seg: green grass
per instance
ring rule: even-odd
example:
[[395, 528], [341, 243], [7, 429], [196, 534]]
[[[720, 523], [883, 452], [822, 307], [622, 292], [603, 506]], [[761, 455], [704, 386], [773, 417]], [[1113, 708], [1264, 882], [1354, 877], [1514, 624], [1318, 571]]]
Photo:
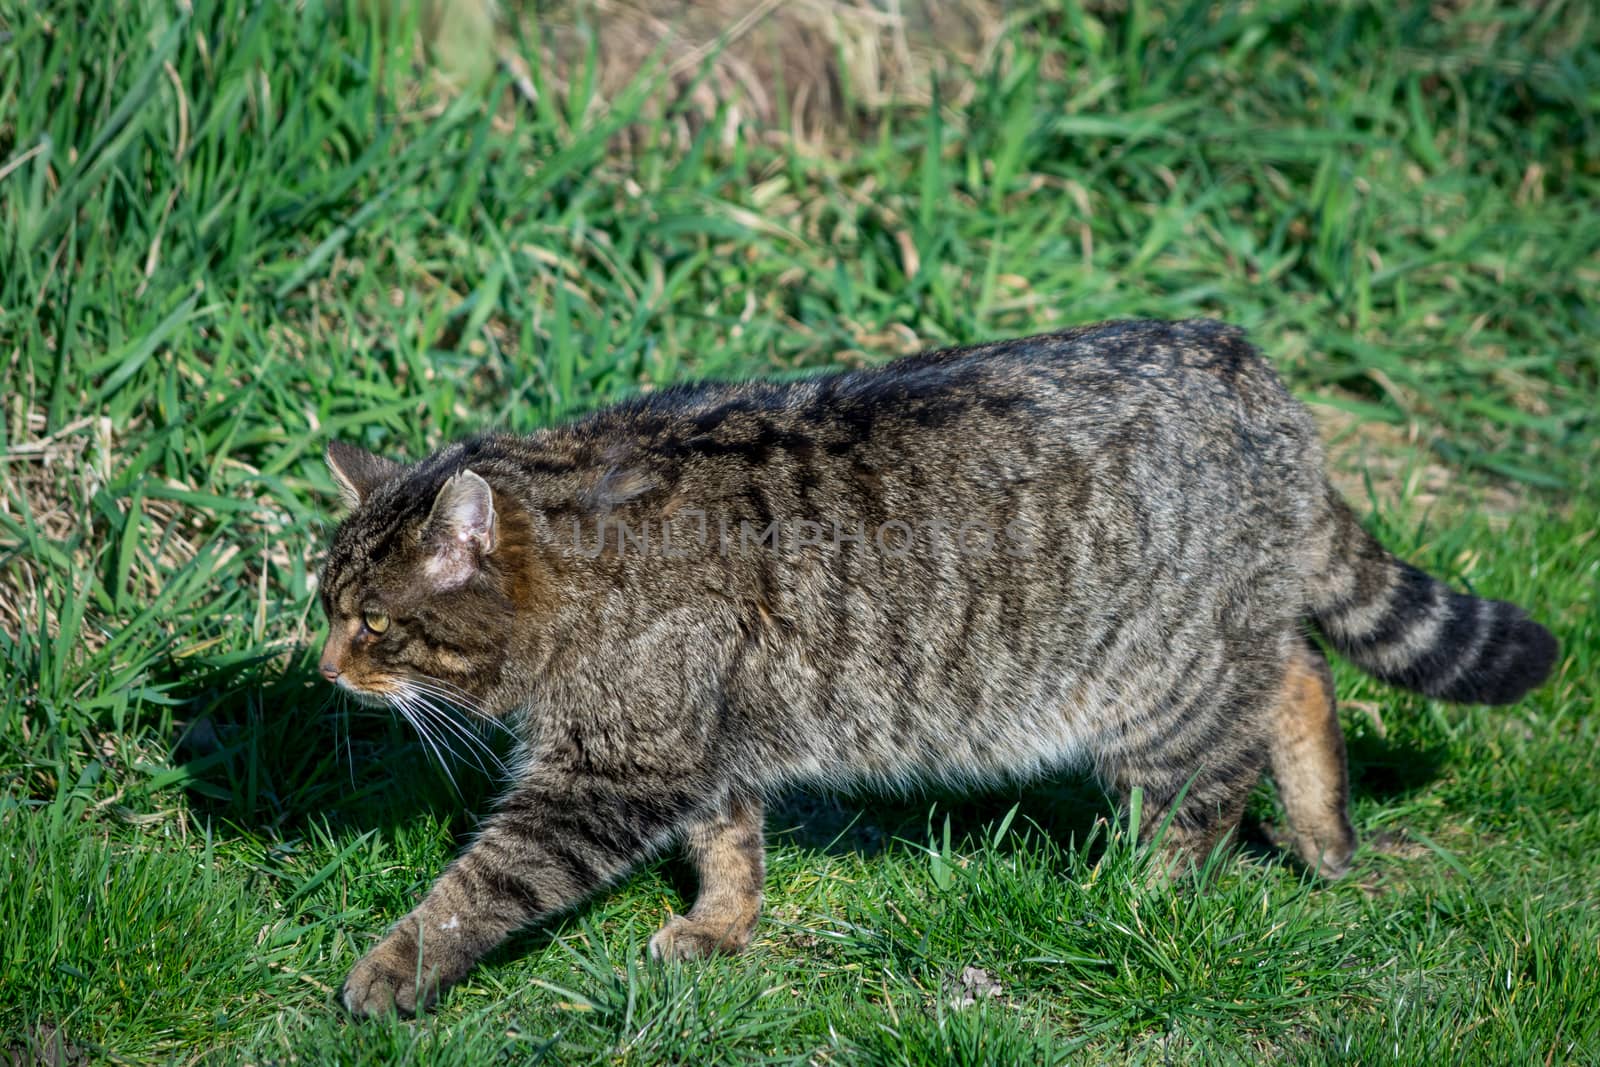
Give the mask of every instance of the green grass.
[[[317, 4], [30, 4], [0, 3], [0, 1058], [54, 1049], [98, 1060], [720, 1063], [1248, 1062], [1565, 1063], [1600, 1061], [1600, 785], [1597, 730], [1600, 307], [1600, 23], [1582, 3], [1130, 5], [1119, 15], [1054, 2], [1017, 25], [1007, 62], [975, 71], [970, 105], [867, 116], [824, 157], [762, 141], [669, 143], [659, 121], [634, 130], [632, 158], [617, 151], [650, 86], [602, 110], [547, 92], [536, 110], [430, 94], [404, 50]], [[1374, 477], [1375, 522], [1394, 546], [1453, 581], [1528, 604], [1564, 641], [1552, 684], [1513, 709], [1453, 708], [1406, 696], [1341, 668], [1359, 830], [1371, 846], [1344, 884], [1311, 886], [1267, 847], [1214, 866], [1199, 894], [1140, 894], [1136, 859], [1099, 792], [1081, 781], [967, 797], [793, 799], [773, 814], [769, 917], [749, 956], [667, 971], [644, 963], [643, 942], [690, 886], [670, 859], [516, 942], [421, 1021], [351, 1025], [330, 998], [351, 963], [449, 860], [491, 787], [458, 766], [459, 797], [413, 737], [380, 713], [335, 709], [310, 671], [321, 625], [312, 578], [335, 504], [319, 453], [331, 435], [411, 457], [481, 426], [531, 429], [633, 390], [694, 375], [780, 373], [1114, 316], [1201, 314], [1245, 324], [1307, 399], [1360, 416], [1352, 437], [1418, 442], [1398, 462], [1446, 472], [1430, 507], [1385, 476]], [[1000, 984], [997, 995], [953, 1008], [969, 965]], [[1278, 819], [1266, 789], [1254, 814]]]

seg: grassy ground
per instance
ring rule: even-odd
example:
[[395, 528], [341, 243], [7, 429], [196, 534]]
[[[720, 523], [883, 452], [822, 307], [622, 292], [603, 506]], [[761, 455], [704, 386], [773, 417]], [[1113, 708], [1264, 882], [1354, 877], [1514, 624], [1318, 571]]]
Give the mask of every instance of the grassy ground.
[[[1143, 4], [1096, 16], [1063, 2], [1020, 22], [966, 107], [862, 115], [829, 155], [802, 155], [769, 138], [660, 148], [649, 124], [622, 137], [646, 90], [599, 108], [578, 89], [524, 108], [438, 95], [364, 26], [292, 4], [0, 3], [0, 870], [0, 1059], [86, 1060], [940, 1063], [1214, 1061], [1567, 1063], [1600, 1061], [1600, 745], [1597, 346], [1600, 34], [1587, 4]], [[1496, 710], [1433, 705], [1340, 670], [1363, 854], [1347, 882], [1312, 886], [1263, 842], [1208, 872], [1203, 893], [1138, 895], [1136, 859], [1096, 789], [1080, 780], [981, 797], [793, 798], [771, 816], [770, 918], [748, 957], [667, 971], [644, 964], [643, 941], [690, 887], [674, 861], [653, 865], [579, 912], [526, 934], [421, 1021], [351, 1025], [330, 998], [350, 964], [447, 862], [491, 785], [459, 765], [460, 797], [412, 736], [377, 712], [334, 708], [310, 671], [321, 623], [312, 587], [334, 500], [318, 456], [330, 435], [414, 457], [453, 435], [489, 425], [528, 429], [615, 396], [692, 375], [783, 372], [1114, 316], [1200, 314], [1245, 324], [1376, 474], [1364, 501], [1393, 545], [1455, 582], [1531, 605], [1564, 641], [1557, 677], [1520, 706]], [[1266, 789], [1253, 807], [1268, 840], [1278, 815]]]

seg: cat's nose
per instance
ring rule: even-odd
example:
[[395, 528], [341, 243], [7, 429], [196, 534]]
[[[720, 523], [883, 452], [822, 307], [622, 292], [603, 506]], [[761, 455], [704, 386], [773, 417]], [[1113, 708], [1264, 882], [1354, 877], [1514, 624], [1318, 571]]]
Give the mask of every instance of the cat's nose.
[[320, 666], [320, 672], [325, 679], [330, 682], [336, 682], [341, 672], [336, 664], [325, 661]]

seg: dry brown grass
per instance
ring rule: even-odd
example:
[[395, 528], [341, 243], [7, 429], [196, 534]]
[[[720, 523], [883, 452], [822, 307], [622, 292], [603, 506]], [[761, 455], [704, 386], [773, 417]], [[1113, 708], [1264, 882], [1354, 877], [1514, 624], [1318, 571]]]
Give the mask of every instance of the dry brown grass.
[[[685, 138], [708, 122], [719, 122], [724, 139], [749, 126], [786, 136], [815, 149], [828, 145], [857, 118], [896, 106], [927, 106], [936, 87], [955, 118], [974, 89], [965, 71], [984, 68], [1016, 44], [1009, 33], [1016, 18], [1002, 0], [886, 0], [583, 0], [543, 5], [429, 0], [419, 21], [433, 57], [448, 79], [471, 80], [484, 76], [488, 54], [513, 71], [523, 101], [536, 103], [540, 86], [564, 99], [588, 79], [591, 53], [596, 64], [594, 93], [583, 101], [590, 112], [604, 110], [640, 75], [663, 80], [644, 115], [670, 118], [674, 132]], [[518, 47], [518, 38], [529, 43], [526, 55]]]
[[[146, 492], [104, 494], [98, 506], [121, 513], [117, 522], [88, 502], [119, 478], [133, 458], [123, 444], [141, 434], [140, 419], [121, 427], [105, 415], [81, 416], [50, 432], [41, 404], [48, 391], [25, 379], [15, 360], [7, 373], [17, 385], [0, 418], [0, 631], [14, 638], [24, 631], [43, 632], [53, 639], [59, 633], [65, 596], [51, 583], [103, 581], [110, 566], [109, 550], [128, 554], [115, 562], [122, 581], [118, 597], [125, 595], [129, 614], [156, 598], [173, 575], [195, 560], [218, 529], [218, 517], [206, 509]], [[287, 569], [292, 518], [278, 502], [252, 492], [257, 507], [233, 525], [232, 541], [213, 557], [212, 570], [220, 570], [242, 552], [239, 543], [267, 545], [263, 558], [245, 563], [249, 581], [259, 580], [269, 565]], [[104, 646], [123, 620], [91, 602], [78, 632], [84, 651], [92, 653]], [[168, 479], [167, 488], [189, 492], [206, 487]], [[48, 559], [29, 545], [49, 545]], [[243, 463], [230, 457], [224, 465], [243, 469]], [[131, 539], [113, 529], [133, 526]]]
[[[106, 416], [84, 416], [46, 434], [43, 411], [23, 408], [7, 436], [11, 442], [0, 448], [0, 515], [20, 525], [31, 524], [68, 565], [66, 569], [86, 578], [92, 575], [103, 546], [107, 524], [78, 504], [106, 486], [127, 458], [119, 456], [120, 433]], [[123, 498], [112, 505], [124, 510], [137, 506], [138, 538], [127, 574], [128, 591], [136, 601], [146, 601], [158, 594], [167, 575], [195, 559], [210, 523], [202, 513], [171, 500], [141, 498], [135, 503]], [[0, 629], [11, 636], [43, 626], [52, 638], [59, 632], [60, 597], [49, 595], [49, 582], [58, 581], [63, 569], [35, 556], [0, 524]], [[103, 645], [110, 635], [107, 624], [82, 627], [82, 640], [91, 651]]]
[[712, 0], [695, 4], [674, 0], [587, 0], [543, 13], [536, 28], [546, 73], [557, 85], [570, 85], [586, 61], [589, 39], [596, 42], [602, 98], [611, 98], [643, 70], [659, 69], [669, 81], [663, 99], [672, 107], [709, 120], [725, 107], [729, 124], [745, 121], [776, 128], [787, 116], [790, 133], [804, 142], [821, 143], [853, 109], [873, 110], [901, 104], [926, 105], [936, 79], [956, 106], [971, 92], [954, 73], [986, 62], [1007, 25], [1001, 5], [983, 0], [878, 5], [864, 0]]
[[1400, 425], [1359, 417], [1337, 407], [1313, 403], [1312, 412], [1327, 448], [1329, 480], [1362, 512], [1372, 495], [1385, 511], [1407, 510], [1454, 517], [1473, 509], [1502, 526], [1526, 503], [1526, 487], [1501, 480], [1469, 475], [1441, 461], [1434, 447], [1437, 435], [1416, 419]]

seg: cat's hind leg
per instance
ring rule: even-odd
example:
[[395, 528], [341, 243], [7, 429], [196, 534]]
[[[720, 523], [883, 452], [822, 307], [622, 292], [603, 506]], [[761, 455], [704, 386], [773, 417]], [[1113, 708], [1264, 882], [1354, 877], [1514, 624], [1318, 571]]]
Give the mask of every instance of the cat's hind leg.
[[1272, 712], [1270, 740], [1270, 769], [1292, 828], [1295, 849], [1306, 864], [1326, 878], [1336, 878], [1346, 873], [1357, 840], [1348, 819], [1348, 778], [1344, 737], [1337, 715], [1331, 673], [1324, 655], [1302, 638], [1292, 650]]
[[[1218, 764], [1204, 767], [1181, 779], [1176, 776], [1142, 785], [1144, 803], [1141, 815], [1140, 838], [1155, 843], [1159, 850], [1154, 874], [1157, 884], [1189, 873], [1205, 863], [1210, 854], [1237, 828], [1248, 796], [1262, 773], [1264, 760], [1252, 752], [1224, 753]], [[1130, 794], [1133, 782], [1123, 792], [1125, 798]]]
[[1157, 865], [1152, 874], [1156, 881], [1165, 881], [1203, 863], [1228, 834], [1236, 829], [1247, 798], [1267, 765], [1266, 700], [1255, 693], [1270, 692], [1270, 685], [1258, 689], [1237, 679], [1218, 692], [1199, 685], [1191, 700], [1167, 703], [1164, 713], [1124, 732], [1115, 750], [1101, 759], [1101, 778], [1119, 794], [1125, 809], [1130, 808], [1133, 789], [1139, 789], [1143, 799], [1139, 822], [1140, 839], [1158, 845]]
[[730, 795], [720, 806], [688, 826], [685, 837], [687, 850], [699, 878], [699, 893], [695, 904], [686, 916], [675, 916], [649, 940], [649, 951], [656, 959], [679, 960], [742, 952], [754, 933], [761, 909], [764, 875], [763, 807], [758, 799]]

